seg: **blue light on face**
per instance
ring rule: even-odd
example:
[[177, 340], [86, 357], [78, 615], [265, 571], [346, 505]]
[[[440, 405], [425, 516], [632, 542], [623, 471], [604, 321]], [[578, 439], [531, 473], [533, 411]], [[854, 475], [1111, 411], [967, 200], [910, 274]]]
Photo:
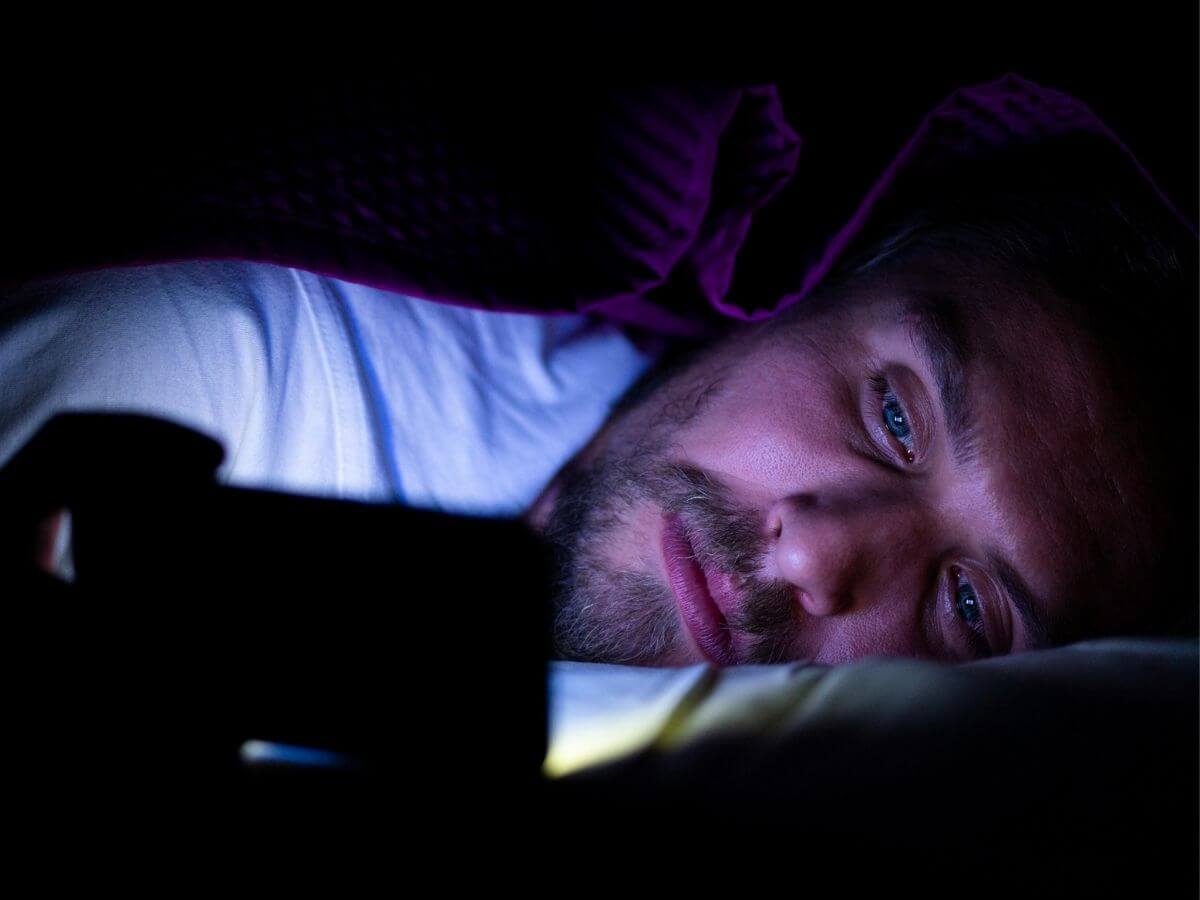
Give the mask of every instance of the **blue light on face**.
[[258, 740], [247, 740], [240, 746], [239, 757], [245, 765], [273, 765], [312, 768], [337, 768], [341, 769], [354, 768], [359, 764], [351, 757], [333, 751]]

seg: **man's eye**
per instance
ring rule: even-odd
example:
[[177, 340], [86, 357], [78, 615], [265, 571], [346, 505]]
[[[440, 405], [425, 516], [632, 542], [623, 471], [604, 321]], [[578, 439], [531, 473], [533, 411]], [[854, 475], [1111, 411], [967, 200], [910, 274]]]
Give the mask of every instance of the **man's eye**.
[[951, 570], [951, 586], [954, 611], [965, 627], [965, 636], [970, 649], [970, 657], [980, 658], [992, 655], [991, 645], [988, 640], [982, 598], [961, 570], [956, 568]]
[[883, 415], [885, 426], [894, 437], [903, 442], [907, 441], [911, 434], [911, 427], [908, 422], [903, 408], [894, 396], [887, 396], [884, 401], [883, 410]]
[[900, 446], [900, 451], [911, 464], [915, 459], [913, 425], [908, 413], [884, 375], [876, 375], [870, 379], [878, 401], [882, 423], [885, 429]]
[[982, 627], [982, 614], [981, 605], [977, 594], [971, 584], [959, 575], [955, 591], [955, 607], [960, 617], [974, 631]]

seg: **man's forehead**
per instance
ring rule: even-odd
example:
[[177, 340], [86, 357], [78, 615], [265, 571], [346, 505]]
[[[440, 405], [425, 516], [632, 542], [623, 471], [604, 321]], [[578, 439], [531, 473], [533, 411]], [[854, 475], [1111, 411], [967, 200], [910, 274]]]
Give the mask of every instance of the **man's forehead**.
[[1115, 588], [1132, 577], [1145, 553], [1139, 481], [1133, 446], [1138, 441], [1123, 413], [1094, 342], [1070, 318], [1052, 305], [1018, 300], [980, 310], [969, 324], [971, 351], [967, 380], [977, 421], [981, 473], [993, 503], [1001, 543], [1010, 547], [1017, 564], [1059, 614], [1074, 619], [1099, 616], [1098, 605], [1121, 599]]
[[[1141, 502], [1145, 494], [1134, 452], [1138, 439], [1117, 399], [1097, 345], [1070, 306], [1045, 286], [990, 267], [973, 268], [958, 260], [926, 260], [916, 267], [870, 283], [858, 298], [858, 328], [897, 327], [924, 359], [949, 431], [954, 433], [958, 482], [965, 487], [974, 534], [994, 545], [1048, 607], [1046, 612], [1064, 626], [1057, 637], [1070, 640], [1078, 627], [1101, 624], [1107, 610], [1098, 608], [1121, 598], [1115, 586], [1128, 584], [1147, 555], [1147, 534]], [[947, 377], [947, 370], [958, 367], [957, 377]]]

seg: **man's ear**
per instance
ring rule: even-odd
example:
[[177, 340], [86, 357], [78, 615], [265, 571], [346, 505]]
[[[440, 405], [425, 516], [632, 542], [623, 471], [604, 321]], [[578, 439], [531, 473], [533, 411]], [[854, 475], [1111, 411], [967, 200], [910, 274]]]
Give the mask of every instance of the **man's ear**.
[[544, 534], [547, 528], [560, 492], [566, 472], [566, 466], [563, 466], [521, 518], [536, 534]]
[[523, 516], [521, 520], [538, 534], [542, 534], [546, 531], [563, 486], [573, 472], [593, 466], [607, 446], [610, 434], [620, 415], [611, 415], [602, 426], [582, 448], [562, 466]]

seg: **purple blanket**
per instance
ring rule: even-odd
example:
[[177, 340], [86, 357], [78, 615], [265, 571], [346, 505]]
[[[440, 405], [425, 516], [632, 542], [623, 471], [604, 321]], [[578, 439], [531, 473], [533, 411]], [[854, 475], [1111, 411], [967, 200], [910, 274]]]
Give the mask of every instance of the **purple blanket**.
[[[667, 335], [703, 335], [730, 320], [767, 317], [806, 296], [880, 211], [934, 186], [987, 177], [988, 166], [1019, 153], [1065, 146], [1076, 178], [1081, 157], [1095, 161], [1086, 171], [1132, 176], [1145, 190], [1157, 190], [1120, 141], [1078, 100], [1012, 76], [957, 92], [930, 113], [849, 217], [813, 235], [823, 211], [804, 207], [804, 180], [823, 177], [804, 168], [801, 138], [789, 127], [774, 87], [691, 86], [626, 89], [501, 87], [465, 95], [434, 84], [403, 91], [366, 85], [325, 88], [302, 96], [253, 98], [213, 122], [197, 109], [193, 127], [116, 173], [85, 173], [42, 217], [68, 223], [49, 240], [33, 240], [0, 263], [0, 279], [10, 282], [50, 272], [171, 259], [232, 258], [276, 262], [450, 303], [533, 312], [590, 311]], [[760, 215], [771, 202], [783, 213]]]

